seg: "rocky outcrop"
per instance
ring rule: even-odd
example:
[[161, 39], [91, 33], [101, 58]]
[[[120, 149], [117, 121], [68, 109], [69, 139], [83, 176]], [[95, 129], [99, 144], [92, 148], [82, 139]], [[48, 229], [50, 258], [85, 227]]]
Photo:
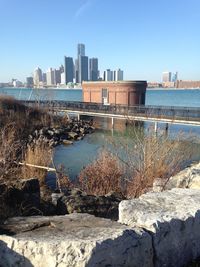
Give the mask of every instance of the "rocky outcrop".
[[57, 215], [62, 215], [75, 212], [78, 213], [86, 213], [94, 215], [98, 217], [109, 218], [113, 220], [118, 220], [118, 207], [120, 202], [123, 198], [122, 196], [114, 192], [109, 194], [105, 196], [100, 196], [88, 195], [84, 192], [78, 189], [71, 189], [73, 190], [69, 190], [64, 194], [52, 194], [52, 202], [56, 205]]
[[0, 219], [3, 219], [5, 217], [21, 215], [26, 215], [41, 214], [40, 209], [40, 188], [38, 179], [33, 178], [33, 179], [24, 180], [22, 179], [10, 185], [2, 184], [0, 184], [0, 212]]
[[28, 267], [32, 266], [39, 267], [49, 267], [53, 266], [62, 267], [103, 267], [107, 266], [114, 267], [153, 267], [153, 254], [151, 236], [146, 232], [139, 228], [132, 229], [124, 225], [105, 219], [96, 218], [93, 216], [85, 214], [73, 214], [65, 216], [48, 217], [15, 218], [8, 220], [4, 227], [8, 233], [8, 229], [14, 236], [0, 235], [0, 252], [1, 266], [15, 266]]
[[154, 181], [152, 191], [155, 192], [160, 192], [164, 190], [168, 190], [174, 188], [183, 188], [200, 189], [200, 163], [196, 164], [191, 165], [193, 166], [188, 167], [181, 171], [177, 174], [171, 177], [170, 178], [169, 180], [159, 179], [159, 178]]
[[176, 175], [170, 178], [166, 185], [166, 189], [179, 188], [185, 188], [200, 189], [200, 163], [196, 164], [195, 164], [190, 167], [187, 168], [180, 172]]
[[44, 127], [40, 129], [36, 129], [33, 133], [29, 135], [28, 140], [29, 144], [35, 143], [39, 141], [42, 141], [49, 144], [49, 145], [53, 147], [57, 145], [62, 144], [68, 145], [73, 143], [73, 141], [77, 140], [81, 140], [87, 134], [94, 132], [95, 128], [92, 126], [92, 122], [71, 120], [66, 126], [59, 127], [55, 128], [52, 128]]
[[154, 265], [158, 267], [162, 266], [177, 267], [185, 266], [192, 260], [200, 257], [200, 194], [199, 190], [191, 189], [172, 189], [172, 190], [159, 193], [149, 193], [142, 195], [139, 199], [127, 200], [121, 202], [119, 206], [119, 222], [132, 227], [141, 227], [150, 233], [152, 237], [154, 252]]

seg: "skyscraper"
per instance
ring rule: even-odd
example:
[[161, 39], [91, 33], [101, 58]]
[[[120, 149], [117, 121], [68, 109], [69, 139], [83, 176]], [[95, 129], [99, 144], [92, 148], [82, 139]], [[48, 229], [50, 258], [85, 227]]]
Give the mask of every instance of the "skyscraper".
[[171, 72], [163, 72], [162, 75], [162, 82], [171, 82], [171, 78], [172, 74]]
[[34, 83], [35, 86], [39, 86], [39, 83], [42, 82], [42, 71], [38, 66], [34, 71], [33, 77]]
[[83, 44], [78, 44], [77, 47], [77, 60], [75, 62], [75, 76], [76, 82], [81, 83], [84, 79], [84, 81], [88, 81], [88, 58], [89, 57], [85, 56], [85, 45]]
[[74, 73], [74, 69], [73, 58], [71, 57], [66, 57], [65, 55], [64, 60], [64, 64], [65, 78], [65, 82], [66, 84], [70, 82], [73, 82]]
[[89, 61], [89, 68], [90, 80], [93, 81], [97, 81], [98, 79], [98, 59], [96, 58], [91, 58]]
[[47, 85], [55, 85], [55, 71], [51, 68], [49, 68], [46, 73]]
[[87, 56], [83, 56], [79, 55], [78, 60], [78, 79], [80, 84], [83, 81], [88, 81], [88, 58]]
[[26, 80], [26, 86], [29, 87], [33, 87], [33, 77], [27, 77]]
[[107, 81], [113, 81], [113, 71], [110, 70], [110, 69], [106, 69], [108, 70], [104, 71], [104, 80]]
[[123, 79], [123, 71], [120, 69], [116, 70], [114, 72], [114, 80], [117, 81], [122, 81]]
[[85, 45], [83, 44], [78, 44], [77, 49], [77, 54], [78, 58], [80, 56], [85, 56]]
[[172, 74], [172, 82], [176, 82], [178, 79], [178, 72], [176, 72]]

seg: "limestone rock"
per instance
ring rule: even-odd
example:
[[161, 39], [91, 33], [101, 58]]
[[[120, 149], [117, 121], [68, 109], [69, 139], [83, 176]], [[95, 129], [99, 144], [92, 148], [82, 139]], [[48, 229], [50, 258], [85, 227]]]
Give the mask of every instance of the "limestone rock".
[[170, 178], [167, 184], [166, 185], [166, 189], [177, 188], [185, 188], [200, 189], [200, 163], [196, 164], [195, 164], [190, 167], [187, 168], [180, 172], [176, 175]]
[[11, 218], [7, 223], [7, 229], [10, 227], [15, 236], [0, 235], [0, 252], [1, 266], [42, 267], [49, 267], [53, 266], [62, 267], [103, 267], [107, 266], [114, 267], [153, 267], [153, 253], [151, 239], [150, 235], [142, 230], [137, 228], [133, 230], [128, 227], [109, 220], [97, 218], [93, 216], [85, 214], [71, 214], [65, 216], [47, 217]]
[[153, 240], [153, 245], [155, 252], [154, 258], [155, 262], [155, 266], [178, 267], [184, 266], [192, 260], [200, 257], [200, 191], [193, 189], [172, 189], [172, 190], [159, 193], [148, 193], [142, 196], [138, 199], [126, 200], [121, 202], [119, 206], [119, 222], [120, 222], [133, 227], [141, 227], [151, 233]]

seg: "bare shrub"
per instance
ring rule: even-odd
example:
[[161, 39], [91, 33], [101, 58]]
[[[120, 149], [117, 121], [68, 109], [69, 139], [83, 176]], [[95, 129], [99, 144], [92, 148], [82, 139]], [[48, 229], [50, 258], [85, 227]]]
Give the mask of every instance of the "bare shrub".
[[35, 167], [27, 166], [26, 165], [27, 164], [31, 164], [37, 166], [42, 166], [47, 167], [51, 164], [52, 156], [53, 153], [52, 148], [51, 149], [47, 143], [37, 141], [36, 144], [30, 145], [29, 144], [24, 154], [24, 161], [25, 165], [22, 166], [21, 172], [23, 178], [27, 178], [34, 177], [38, 178], [40, 182], [40, 184], [44, 184], [45, 183], [45, 179], [47, 172], [47, 170]]
[[117, 146], [115, 143], [116, 154], [123, 164], [125, 171], [124, 183], [126, 184], [126, 197], [138, 197], [142, 194], [147, 192], [152, 189], [153, 183], [157, 178], [162, 179], [163, 189], [164, 190], [166, 184], [170, 177], [178, 172], [186, 161], [190, 159], [192, 153], [191, 146], [184, 141], [184, 137], [181, 133], [173, 140], [169, 138], [169, 136], [164, 133], [156, 134], [153, 130], [149, 129], [148, 133], [144, 133], [144, 129], [140, 128], [137, 132], [134, 127], [128, 140], [124, 139], [118, 140]]
[[88, 193], [89, 194], [100, 195], [104, 195], [112, 191], [119, 192], [123, 191], [121, 186], [122, 186], [121, 182], [122, 173], [119, 161], [114, 155], [104, 150], [99, 155], [96, 160], [84, 168], [81, 172], [79, 176], [79, 182], [81, 189]]

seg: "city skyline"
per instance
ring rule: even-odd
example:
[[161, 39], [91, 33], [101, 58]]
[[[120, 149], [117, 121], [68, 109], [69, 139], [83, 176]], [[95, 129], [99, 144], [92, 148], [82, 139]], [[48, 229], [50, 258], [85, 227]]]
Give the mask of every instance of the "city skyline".
[[165, 1], [155, 0], [151, 1], [147, 0], [136, 1], [132, 0], [126, 0], [122, 2], [99, 0], [80, 0], [70, 1], [58, 0], [57, 2], [44, 0], [44, 1], [35, 0], [32, 4], [24, 0], [15, 1], [11, 0], [0, 0], [1, 15], [0, 22], [0, 31], [2, 39], [0, 46], [0, 82], [6, 82], [14, 78], [24, 81], [26, 77], [31, 76], [36, 65], [45, 70], [52, 66], [60, 66], [63, 62], [63, 55], [76, 58], [76, 43], [84, 43], [87, 47], [87, 56], [91, 58], [95, 57], [99, 58], [99, 70], [116, 69], [120, 66], [125, 71], [124, 79], [130, 80], [141, 79], [152, 81], [161, 81], [163, 70], [178, 70], [180, 79], [191, 80], [200, 80], [200, 36], [198, 35], [200, 5], [199, 0], [173, 0]]

